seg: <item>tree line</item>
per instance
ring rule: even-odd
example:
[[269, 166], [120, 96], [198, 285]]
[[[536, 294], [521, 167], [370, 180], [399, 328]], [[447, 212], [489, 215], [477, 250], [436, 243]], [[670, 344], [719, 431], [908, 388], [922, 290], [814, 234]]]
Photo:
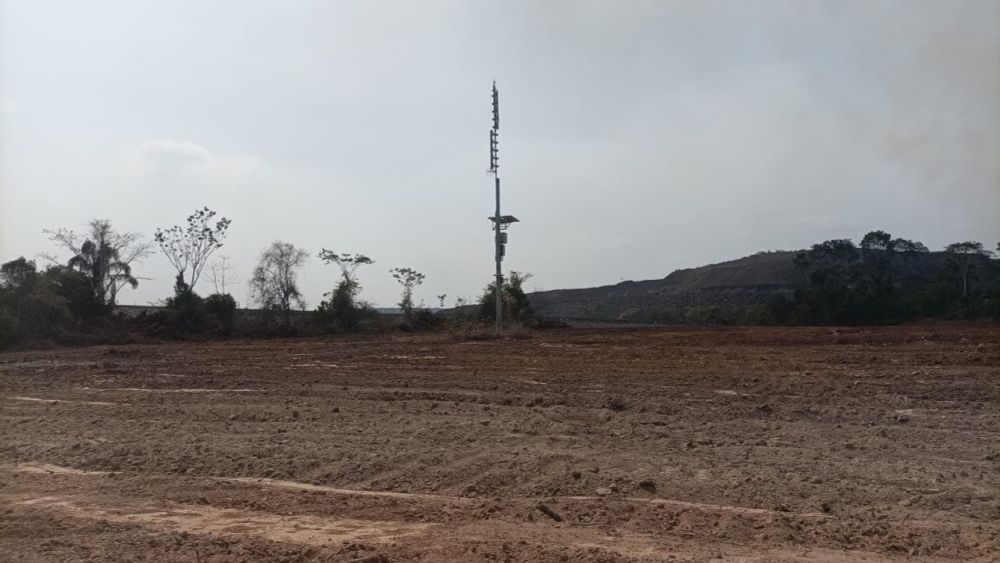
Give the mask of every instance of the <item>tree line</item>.
[[[240, 282], [226, 256], [210, 261], [227, 239], [232, 221], [205, 207], [191, 213], [182, 224], [156, 229], [151, 241], [137, 233], [116, 230], [108, 219], [91, 220], [82, 234], [66, 229], [43, 231], [68, 258], [42, 254], [48, 265], [41, 269], [36, 261], [21, 257], [0, 266], [0, 347], [30, 340], [85, 341], [84, 334], [140, 328], [151, 336], [230, 336], [237, 327], [237, 302], [227, 289]], [[294, 313], [307, 310], [299, 285], [299, 271], [309, 256], [306, 250], [284, 241], [275, 241], [261, 253], [247, 282], [250, 300], [259, 313], [241, 329], [244, 335], [276, 335], [299, 333], [302, 323], [293, 322]], [[352, 331], [378, 318], [375, 308], [360, 298], [359, 268], [375, 264], [373, 259], [363, 254], [337, 252], [324, 248], [317, 254], [322, 262], [339, 269], [339, 279], [307, 319], [310, 331]], [[137, 288], [142, 280], [135, 267], [158, 250], [175, 270], [173, 295], [163, 301], [163, 308], [127, 325], [126, 320], [114, 315], [119, 292], [126, 287]], [[427, 328], [439, 325], [442, 320], [414, 303], [413, 292], [427, 277], [412, 267], [394, 267], [389, 272], [401, 287], [400, 309], [404, 318], [404, 328]], [[521, 285], [525, 277], [515, 272], [504, 285], [504, 300], [511, 318], [525, 318], [529, 310]], [[203, 297], [194, 290], [206, 274], [216, 291]], [[495, 289], [491, 283], [480, 299], [492, 301]], [[446, 294], [436, 296], [443, 307]]]
[[[86, 341], [86, 336], [139, 330], [153, 336], [229, 336], [238, 328], [244, 336], [299, 334], [303, 323], [292, 322], [296, 312], [306, 310], [297, 275], [310, 254], [289, 242], [275, 241], [261, 253], [248, 281], [250, 302], [259, 308], [259, 315], [237, 327], [237, 302], [227, 289], [240, 281], [227, 257], [209, 261], [224, 244], [232, 222], [206, 207], [191, 213], [182, 224], [156, 229], [151, 241], [137, 233], [116, 230], [107, 219], [91, 219], [84, 234], [65, 229], [43, 231], [68, 257], [41, 255], [49, 264], [40, 269], [36, 261], [21, 257], [0, 265], [0, 347], [29, 340]], [[1000, 261], [979, 241], [949, 243], [941, 252], [932, 252], [923, 244], [878, 230], [867, 233], [857, 246], [851, 239], [828, 239], [794, 255], [797, 282], [793, 291], [773, 296], [769, 301], [736, 312], [713, 306], [691, 307], [679, 317], [661, 318], [661, 322], [728, 324], [886, 324], [924, 318], [967, 319], [1000, 318]], [[307, 327], [314, 332], [352, 331], [371, 324], [378, 316], [374, 308], [360, 297], [359, 269], [375, 262], [365, 254], [337, 252], [324, 248], [317, 255], [323, 263], [338, 268], [339, 279], [307, 318]], [[143, 279], [135, 267], [158, 249], [175, 270], [174, 290], [161, 309], [129, 324], [114, 314], [119, 293], [126, 287], [136, 288]], [[440, 325], [443, 320], [414, 304], [413, 292], [427, 277], [411, 267], [393, 267], [389, 272], [401, 287], [400, 307], [406, 328], [428, 328]], [[528, 324], [545, 322], [535, 316], [522, 285], [530, 276], [512, 271], [501, 288], [505, 319]], [[491, 320], [495, 314], [496, 283], [488, 284], [476, 304], [457, 299], [456, 309], [464, 319]], [[206, 272], [216, 291], [202, 298], [194, 289]], [[447, 295], [436, 296], [443, 307]]]
[[866, 234], [857, 246], [849, 239], [835, 239], [816, 244], [795, 256], [794, 265], [799, 279], [792, 296], [776, 296], [768, 305], [767, 311], [773, 322], [789, 324], [890, 324], [925, 318], [966, 319], [992, 318], [1000, 320], [1000, 260], [993, 260], [994, 253], [977, 240], [948, 244], [942, 252], [932, 253], [923, 243], [890, 236], [886, 231], [876, 230]]

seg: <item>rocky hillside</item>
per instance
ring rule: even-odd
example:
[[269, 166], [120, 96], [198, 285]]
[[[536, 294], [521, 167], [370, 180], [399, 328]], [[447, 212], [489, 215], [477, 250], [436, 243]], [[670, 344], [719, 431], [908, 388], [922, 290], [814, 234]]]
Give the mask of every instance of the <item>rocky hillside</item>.
[[697, 268], [678, 270], [662, 279], [639, 281], [628, 281], [609, 286], [536, 292], [529, 295], [532, 306], [541, 315], [554, 318], [608, 320], [643, 322], [653, 320], [656, 314], [668, 311], [684, 310], [691, 306], [712, 305], [730, 308], [765, 302], [773, 295], [780, 293], [791, 294], [798, 278], [793, 263], [795, 252], [772, 252], [758, 254], [740, 259]]

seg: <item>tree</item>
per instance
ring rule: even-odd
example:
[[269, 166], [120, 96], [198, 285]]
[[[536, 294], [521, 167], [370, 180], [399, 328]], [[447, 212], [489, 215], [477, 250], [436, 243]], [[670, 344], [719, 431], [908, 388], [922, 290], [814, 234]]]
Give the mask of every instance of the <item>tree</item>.
[[51, 285], [56, 294], [64, 299], [69, 312], [77, 323], [88, 322], [107, 314], [107, 308], [100, 306], [94, 298], [89, 278], [86, 274], [63, 265], [53, 265], [46, 268], [44, 275]]
[[436, 296], [436, 297], [439, 301], [439, 305], [442, 310], [445, 306], [445, 301], [447, 297], [447, 294], [441, 294]]
[[184, 227], [177, 225], [165, 229], [159, 228], [155, 231], [154, 239], [184, 282], [193, 290], [211, 254], [221, 247], [228, 231], [231, 221], [224, 217], [212, 223], [217, 212], [205, 207], [188, 216]]
[[227, 336], [231, 334], [233, 330], [237, 305], [234, 298], [228, 294], [223, 294], [218, 293], [207, 296], [204, 300], [204, 309], [208, 316], [216, 323], [215, 332], [222, 335]]
[[[85, 275], [90, 285], [92, 297], [97, 308], [109, 313], [116, 303], [118, 293], [126, 284], [134, 289], [138, 286], [138, 278], [133, 275], [132, 266], [141, 262], [142, 258], [151, 254], [152, 244], [139, 233], [115, 231], [108, 219], [94, 219], [88, 222], [86, 234], [80, 235], [71, 230], [63, 229], [45, 232], [51, 235], [50, 239], [71, 253], [71, 258], [65, 263], [69, 268]], [[58, 265], [58, 260], [50, 256], [45, 257]]]
[[868, 232], [863, 238], [859, 246], [865, 251], [878, 250], [889, 251], [893, 250], [893, 240], [890, 234], [880, 230]]
[[0, 288], [8, 290], [18, 290], [28, 287], [36, 281], [38, 275], [36, 263], [34, 261], [25, 259], [23, 256], [3, 264], [0, 268]]
[[308, 256], [306, 251], [286, 242], [276, 241], [262, 253], [249, 283], [252, 300], [257, 303], [264, 309], [281, 313], [286, 325], [290, 325], [290, 314], [293, 304], [304, 309], [305, 304], [297, 284], [297, 270], [303, 266]]
[[851, 261], [857, 258], [858, 253], [857, 248], [850, 239], [832, 239], [812, 246], [810, 254], [821, 262], [832, 262]]
[[976, 267], [983, 259], [991, 256], [992, 252], [985, 249], [981, 242], [969, 241], [949, 244], [944, 250], [949, 254], [948, 263], [959, 275], [961, 282], [962, 298], [968, 298], [968, 285], [969, 277], [974, 271]]
[[215, 289], [216, 294], [227, 294], [226, 285], [233, 285], [239, 282], [239, 276], [235, 273], [235, 269], [230, 265], [228, 256], [221, 256], [219, 259], [211, 263], [209, 267], [210, 270], [209, 275]]
[[179, 274], [175, 277], [174, 296], [166, 300], [166, 305], [168, 324], [172, 329], [182, 334], [200, 333], [204, 328], [205, 318], [204, 300], [186, 282], [183, 275]]
[[30, 320], [32, 315], [25, 310], [29, 308], [29, 295], [33, 290], [39, 278], [35, 262], [21, 257], [0, 265], [0, 310], [3, 314], [4, 326], [0, 327], [5, 332], [3, 341], [11, 341], [21, 334], [21, 320], [26, 317]]
[[864, 247], [860, 252], [849, 239], [836, 239], [813, 245], [810, 250], [798, 254], [794, 261], [796, 269], [801, 273], [804, 283], [796, 290], [794, 302], [774, 301], [769, 308], [776, 318], [802, 322], [835, 323], [883, 322], [900, 314], [898, 297], [892, 267], [893, 249], [891, 236], [881, 231], [875, 231], [865, 236]]
[[[531, 278], [531, 274], [525, 274], [515, 271], [511, 271], [509, 276], [505, 279], [502, 288], [502, 302], [504, 319], [522, 321], [529, 320], [533, 314], [527, 295], [523, 290], [523, 283]], [[492, 282], [486, 288], [479, 300], [480, 318], [490, 320], [496, 318], [495, 302], [496, 298], [496, 282]]]
[[893, 239], [889, 233], [881, 230], [876, 230], [868, 233], [863, 237], [860, 245], [862, 252], [861, 256], [864, 279], [867, 283], [866, 289], [871, 293], [876, 302], [881, 302], [890, 294], [894, 292], [896, 284], [892, 266], [896, 254], [895, 242], [900, 239]]
[[65, 300], [56, 293], [48, 279], [38, 272], [35, 262], [21, 257], [0, 265], [0, 346], [5, 346], [24, 339], [54, 336], [69, 318]]
[[320, 259], [327, 264], [333, 263], [337, 265], [341, 271], [343, 279], [350, 282], [355, 283], [355, 274], [358, 268], [364, 265], [369, 265], [375, 263], [372, 259], [362, 254], [353, 254], [347, 253], [339, 254], [323, 248], [319, 254]]
[[413, 306], [412, 293], [414, 288], [422, 284], [425, 277], [425, 275], [411, 268], [407, 267], [401, 268], [397, 267], [389, 271], [397, 282], [403, 286], [403, 294], [399, 305], [404, 314], [408, 319], [412, 317], [413, 311]]
[[925, 253], [929, 251], [927, 247], [923, 243], [901, 238], [897, 238], [892, 241], [892, 246], [895, 251], [906, 254], [915, 253]]
[[360, 323], [363, 318], [375, 314], [367, 304], [358, 302], [357, 297], [360, 292], [360, 286], [356, 278], [356, 272], [361, 266], [375, 263], [371, 258], [362, 254], [355, 254], [345, 253], [339, 254], [324, 248], [319, 254], [320, 259], [327, 264], [333, 263], [337, 265], [341, 272], [342, 278], [331, 292], [324, 294], [327, 299], [321, 302], [317, 312], [319, 318], [337, 329], [352, 330]]

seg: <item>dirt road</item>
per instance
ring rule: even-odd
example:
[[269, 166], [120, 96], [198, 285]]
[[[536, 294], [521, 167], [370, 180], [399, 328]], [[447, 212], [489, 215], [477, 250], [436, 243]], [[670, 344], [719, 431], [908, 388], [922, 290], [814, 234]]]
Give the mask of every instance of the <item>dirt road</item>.
[[541, 332], [509, 341], [462, 341], [445, 334], [67, 349], [5, 354], [0, 359], [3, 434], [0, 449], [0, 559], [22, 561], [491, 561], [933, 561], [1000, 561], [1000, 329], [986, 327], [931, 326], [877, 329], [613, 329]]

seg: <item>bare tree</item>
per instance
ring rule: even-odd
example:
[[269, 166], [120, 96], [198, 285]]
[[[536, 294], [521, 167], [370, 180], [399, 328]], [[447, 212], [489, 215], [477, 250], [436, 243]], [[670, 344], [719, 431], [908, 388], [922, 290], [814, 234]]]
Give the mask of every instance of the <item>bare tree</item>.
[[[88, 222], [86, 232], [82, 235], [66, 229], [42, 231], [50, 235], [50, 239], [72, 255], [65, 265], [84, 274], [90, 283], [95, 304], [102, 308], [115, 306], [118, 292], [127, 285], [135, 289], [138, 285], [138, 278], [133, 275], [132, 266], [151, 254], [153, 245], [139, 233], [115, 231], [108, 219], [93, 219]], [[52, 256], [42, 255], [47, 259], [58, 264], [64, 263]]]
[[403, 292], [401, 300], [400, 307], [407, 318], [411, 317], [413, 312], [413, 306], [412, 293], [414, 288], [422, 284], [425, 277], [425, 275], [411, 268], [407, 267], [401, 268], [397, 267], [389, 271], [397, 282], [403, 286]]
[[290, 313], [293, 303], [303, 309], [306, 305], [297, 286], [297, 269], [303, 265], [308, 255], [304, 249], [297, 248], [290, 243], [276, 241], [262, 253], [258, 264], [249, 283], [252, 300], [265, 309], [281, 313], [286, 325], [290, 323]]
[[158, 228], [155, 233], [154, 238], [165, 255], [177, 272], [178, 277], [193, 291], [203, 269], [212, 253], [222, 246], [222, 242], [225, 238], [231, 221], [224, 217], [212, 223], [217, 212], [205, 207], [188, 216], [184, 227], [177, 225], [166, 229]]
[[228, 256], [220, 256], [220, 258], [209, 265], [210, 270], [209, 275], [217, 294], [226, 294], [226, 286], [239, 283], [239, 277], [234, 267], [230, 265]]

